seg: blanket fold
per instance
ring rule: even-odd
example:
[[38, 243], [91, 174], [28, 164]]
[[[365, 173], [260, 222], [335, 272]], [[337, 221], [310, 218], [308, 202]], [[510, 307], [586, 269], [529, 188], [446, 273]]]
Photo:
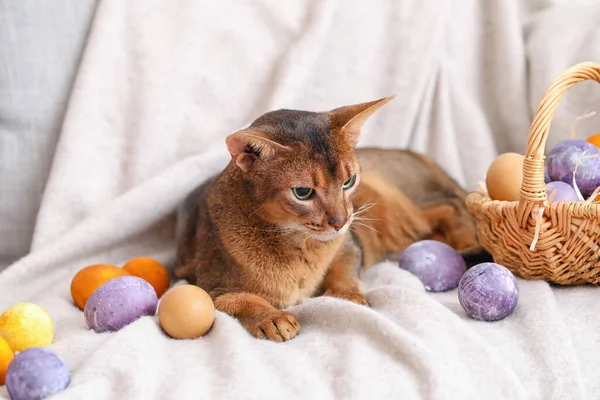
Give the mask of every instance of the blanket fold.
[[[491, 324], [469, 319], [458, 303], [457, 292], [427, 293], [417, 279], [389, 261], [363, 273], [370, 309], [332, 298], [313, 298], [288, 310], [297, 314], [302, 327], [299, 337], [282, 344], [252, 339], [234, 318], [218, 312], [213, 327], [205, 337], [187, 341], [170, 340], [161, 330], [155, 317], [145, 317], [115, 333], [97, 334], [87, 328], [83, 315], [72, 303], [68, 287], [76, 271], [92, 263], [122, 263], [136, 256], [151, 256], [171, 267], [175, 256], [174, 212], [188, 191], [222, 169], [229, 159], [223, 138], [265, 112], [279, 107], [320, 111], [394, 94], [398, 96], [367, 123], [360, 146], [407, 147], [427, 153], [468, 189], [474, 189], [499, 151], [524, 151], [530, 119], [550, 79], [567, 67], [583, 60], [600, 60], [598, 46], [600, 9], [592, 2], [532, 1], [524, 8], [519, 1], [395, 1], [277, 0], [200, 2], [194, 0], [129, 2], [100, 0], [73, 90], [37, 221], [31, 253], [0, 273], [0, 310], [20, 301], [32, 301], [47, 309], [57, 325], [53, 349], [64, 358], [72, 373], [72, 383], [55, 399], [183, 399], [216, 398], [363, 399], [382, 398], [431, 399], [593, 399], [599, 391], [600, 318], [595, 311], [600, 295], [594, 287], [556, 288], [545, 283], [519, 280], [520, 298], [513, 315]], [[598, 86], [584, 85], [569, 95], [554, 124], [551, 143], [568, 137], [571, 120], [598, 102]], [[581, 123], [581, 135], [598, 126], [597, 117]], [[0, 397], [7, 398], [6, 388], [0, 388]]]

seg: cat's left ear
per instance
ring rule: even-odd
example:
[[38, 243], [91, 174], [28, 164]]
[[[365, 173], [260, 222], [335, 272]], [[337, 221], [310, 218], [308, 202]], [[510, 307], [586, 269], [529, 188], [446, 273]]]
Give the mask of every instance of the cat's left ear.
[[237, 166], [245, 172], [258, 168], [260, 164], [266, 161], [273, 156], [279, 151], [288, 149], [289, 148], [270, 139], [262, 132], [255, 130], [245, 129], [229, 135], [226, 139], [226, 143], [229, 151]]
[[362, 127], [369, 117], [384, 105], [396, 97], [396, 95], [392, 95], [392, 96], [369, 102], [346, 106], [335, 109], [329, 112], [333, 125], [339, 128], [339, 132], [345, 135], [351, 144], [355, 147], [358, 142], [360, 137]]

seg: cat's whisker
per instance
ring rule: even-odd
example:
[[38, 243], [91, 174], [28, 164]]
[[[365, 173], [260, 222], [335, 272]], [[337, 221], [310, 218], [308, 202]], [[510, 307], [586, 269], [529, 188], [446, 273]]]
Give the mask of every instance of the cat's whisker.
[[254, 228], [249, 230], [251, 230], [261, 232], [272, 232], [276, 233], [281, 232], [287, 232], [294, 231], [298, 230], [294, 227], [278, 227], [276, 228], [270, 228], [266, 229], [260, 228]]
[[380, 221], [384, 219], [376, 218], [371, 218], [365, 217], [355, 216], [354, 215], [353, 220], [357, 220], [374, 221]]
[[284, 225], [282, 226], [276, 226], [272, 228], [259, 228], [253, 227], [249, 229], [249, 230], [261, 232], [273, 232], [277, 233], [279, 232], [283, 233], [288, 232], [295, 232], [302, 229], [299, 226], [295, 225]]
[[303, 242], [307, 242], [306, 241], [310, 236], [308, 232], [303, 232], [303, 236], [299, 239], [302, 240]]
[[262, 205], [255, 210], [255, 211], [250, 214], [250, 216], [253, 216], [265, 206], [265, 204]]
[[372, 204], [373, 203], [366, 203], [364, 204], [357, 209], [356, 212], [360, 212], [362, 210], [366, 207]]
[[276, 235], [272, 237], [273, 239], [282, 238], [286, 236], [291, 235], [295, 233], [303, 233], [303, 229], [299, 227], [289, 227], [291, 228], [287, 230], [278, 235]]
[[357, 211], [353, 213], [353, 216], [357, 216], [369, 210], [373, 207], [379, 203], [377, 202], [375, 203], [367, 203], [360, 207]]
[[287, 240], [283, 243], [282, 242], [282, 246], [284, 246], [298, 239], [301, 239], [308, 234], [305, 231], [301, 230], [300, 229], [298, 234], [293, 236]]
[[380, 234], [382, 233], [378, 230], [366, 224], [362, 223], [359, 221], [355, 221], [356, 224], [372, 230]]
[[376, 202], [370, 203], [371, 202], [367, 202], [361, 206], [357, 211], [359, 212], [361, 211], [365, 211], [371, 208], [379, 203], [380, 202]]
[[278, 239], [283, 238], [298, 232], [299, 231], [287, 231], [277, 235], [273, 236], [272, 239]]
[[253, 230], [261, 232], [282, 232], [287, 231], [286, 229], [278, 228], [266, 229], [256, 228]]

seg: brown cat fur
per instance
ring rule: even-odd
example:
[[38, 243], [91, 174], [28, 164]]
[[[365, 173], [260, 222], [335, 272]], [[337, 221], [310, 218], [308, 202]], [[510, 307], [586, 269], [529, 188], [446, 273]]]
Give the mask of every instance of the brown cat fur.
[[[180, 266], [175, 270], [176, 277], [185, 278], [206, 290], [214, 300], [216, 309], [236, 317], [252, 336], [284, 342], [298, 335], [300, 325], [295, 316], [282, 310], [312, 296], [324, 295], [337, 297], [368, 306], [358, 278], [358, 271], [385, 259], [397, 257], [399, 252], [413, 242], [428, 238], [444, 241], [465, 254], [479, 252], [474, 225], [464, 205], [465, 191], [440, 168], [426, 157], [409, 151], [374, 149], [355, 150], [362, 126], [369, 116], [394, 97], [387, 98], [319, 113], [293, 110], [279, 110], [262, 115], [248, 127], [227, 137], [226, 142], [233, 159], [222, 173], [201, 185], [185, 199], [178, 216], [178, 255]], [[295, 187], [315, 189], [309, 200], [298, 200], [291, 191]], [[354, 174], [356, 178], [354, 185], [345, 190], [342, 186], [351, 182]]]

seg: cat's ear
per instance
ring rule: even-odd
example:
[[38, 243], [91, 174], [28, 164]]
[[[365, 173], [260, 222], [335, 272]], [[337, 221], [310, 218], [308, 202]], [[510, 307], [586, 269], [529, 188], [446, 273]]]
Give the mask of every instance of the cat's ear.
[[339, 132], [345, 135], [351, 144], [355, 147], [358, 142], [360, 137], [362, 127], [369, 117], [385, 104], [395, 98], [395, 94], [388, 97], [373, 101], [364, 103], [341, 107], [333, 110], [329, 113], [335, 126], [339, 128]]
[[226, 143], [229, 151], [237, 166], [245, 172], [248, 172], [256, 167], [259, 161], [265, 161], [272, 157], [279, 151], [288, 149], [289, 148], [267, 138], [265, 134], [259, 131], [244, 129], [229, 135], [226, 139]]

